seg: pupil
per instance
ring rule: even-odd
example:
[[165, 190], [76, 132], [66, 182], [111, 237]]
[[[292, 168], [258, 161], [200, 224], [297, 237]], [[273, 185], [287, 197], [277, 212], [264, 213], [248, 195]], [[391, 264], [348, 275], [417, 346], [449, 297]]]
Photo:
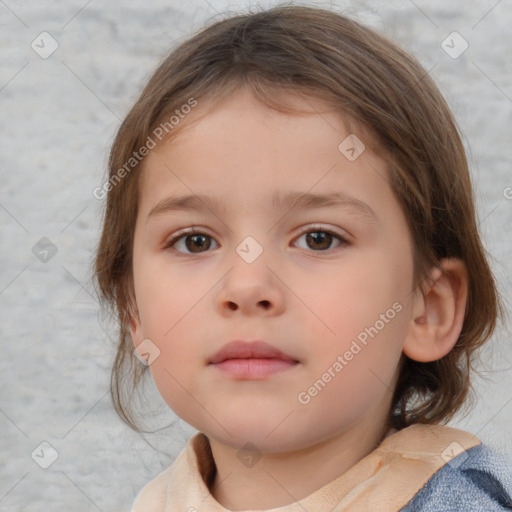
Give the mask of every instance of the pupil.
[[[186, 244], [188, 249], [193, 252], [194, 249], [197, 248], [201, 249], [201, 242], [198, 242], [198, 239], [203, 239], [203, 243], [205, 238], [208, 238], [203, 235], [192, 235], [188, 237], [187, 238], [187, 244]], [[190, 240], [193, 240], [193, 242], [189, 243]], [[210, 244], [209, 245], [208, 243], [206, 248], [208, 248]]]
[[322, 250], [328, 249], [330, 245], [329, 234], [324, 232], [313, 232], [313, 234], [310, 233], [307, 235], [308, 239], [308, 245], [311, 240], [314, 244], [322, 243], [322, 238], [324, 242], [327, 240], [327, 244], [324, 243], [324, 246], [319, 248]]

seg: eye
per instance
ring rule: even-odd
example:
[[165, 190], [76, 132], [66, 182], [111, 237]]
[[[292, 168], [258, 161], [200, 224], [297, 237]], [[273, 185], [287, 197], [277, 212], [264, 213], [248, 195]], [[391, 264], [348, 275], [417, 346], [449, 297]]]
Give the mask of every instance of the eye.
[[[183, 254], [199, 254], [203, 252], [207, 252], [212, 246], [212, 241], [218, 245], [211, 236], [199, 231], [195, 230], [197, 228], [189, 228], [188, 230], [179, 232], [168, 240], [165, 244], [164, 249], [169, 249], [175, 252]], [[304, 235], [307, 246], [302, 248], [310, 248], [317, 252], [326, 251], [333, 248], [331, 243], [337, 239], [338, 243], [334, 248], [344, 245], [350, 245], [350, 243], [345, 237], [330, 230], [323, 229], [319, 226], [310, 226], [308, 230], [303, 232], [296, 240], [300, 240]]]
[[[197, 254], [207, 251], [211, 246], [212, 237], [204, 233], [198, 231], [194, 231], [192, 228], [184, 232], [182, 231], [174, 236], [165, 243], [164, 249], [170, 249], [178, 253], [191, 254]], [[181, 249], [187, 249], [185, 250], [179, 250]]]
[[304, 248], [311, 248], [315, 249], [315, 252], [325, 251], [331, 248], [333, 240], [337, 239], [339, 243], [336, 247], [343, 245], [349, 245], [349, 241], [345, 237], [330, 230], [324, 229], [318, 226], [314, 228], [310, 226], [308, 230], [303, 232], [296, 240], [300, 240], [304, 235], [306, 243], [309, 247]]

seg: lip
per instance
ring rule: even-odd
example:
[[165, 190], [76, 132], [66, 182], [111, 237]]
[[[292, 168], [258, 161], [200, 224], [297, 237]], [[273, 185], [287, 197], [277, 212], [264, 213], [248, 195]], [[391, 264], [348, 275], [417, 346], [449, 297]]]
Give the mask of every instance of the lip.
[[281, 351], [275, 347], [264, 341], [249, 341], [235, 340], [226, 344], [217, 352], [213, 355], [209, 361], [209, 364], [217, 364], [229, 359], [248, 359], [252, 358], [259, 359], [278, 359], [291, 362], [298, 362], [293, 357]]
[[244, 379], [261, 379], [273, 374], [281, 372], [295, 367], [299, 361], [268, 343], [260, 340], [254, 341], [250, 341], [235, 340], [226, 344], [210, 358], [209, 364], [215, 367], [225, 373], [235, 378]]

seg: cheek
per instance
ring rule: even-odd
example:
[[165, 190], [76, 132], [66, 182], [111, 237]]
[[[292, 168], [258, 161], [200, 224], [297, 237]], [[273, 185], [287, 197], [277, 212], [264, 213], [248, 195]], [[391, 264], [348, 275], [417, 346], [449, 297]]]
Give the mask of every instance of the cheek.
[[201, 310], [202, 302], [212, 285], [207, 281], [190, 286], [190, 277], [186, 277], [178, 268], [172, 268], [162, 259], [152, 258], [145, 261], [142, 257], [139, 261], [140, 265], [134, 273], [137, 300], [142, 328], [142, 335], [152, 341], [161, 352], [150, 368], [156, 384], [164, 395], [178, 396], [183, 390], [180, 384], [187, 385], [192, 371], [197, 371], [205, 362], [205, 355], [194, 340], [208, 340], [208, 325]]
[[182, 319], [186, 317], [188, 311], [192, 311], [194, 304], [198, 302], [201, 291], [200, 286], [190, 286], [190, 282], [177, 267], [174, 268], [167, 264], [164, 257], [152, 258], [142, 257], [134, 260], [134, 278], [137, 302], [144, 331], [146, 336], [164, 339], [170, 338], [172, 332]]
[[[396, 311], [401, 305], [403, 311], [410, 288], [407, 266], [410, 264], [406, 261], [396, 261], [396, 254], [389, 258], [385, 253], [369, 250], [364, 253], [360, 251], [347, 259], [338, 267], [333, 266], [320, 271], [312, 269], [297, 275], [293, 280], [295, 284], [294, 291], [298, 297], [302, 299], [309, 309], [301, 322], [307, 321], [311, 330], [329, 340], [344, 342], [355, 337], [366, 328], [375, 324], [383, 313], [390, 322], [385, 325], [395, 324], [400, 316]], [[304, 310], [304, 303], [299, 307]]]
[[[355, 325], [347, 328], [358, 333], [354, 336], [339, 335], [333, 342], [318, 344], [312, 357], [307, 379], [304, 384], [302, 398], [310, 403], [301, 406], [300, 412], [304, 414], [305, 421], [311, 422], [311, 428], [315, 426], [316, 422], [315, 418], [322, 418], [323, 427], [327, 432], [342, 424], [348, 426], [390, 401], [395, 378], [402, 351], [402, 344], [406, 331], [406, 325], [399, 313], [385, 325], [371, 323], [362, 329]], [[340, 324], [340, 331], [344, 327]]]
[[[376, 254], [369, 251], [365, 254], [358, 253], [358, 257], [346, 262], [345, 267], [338, 272], [331, 272], [329, 279], [316, 280], [324, 286], [311, 287], [311, 279], [300, 281], [301, 290], [308, 291], [308, 303], [317, 315], [309, 315], [308, 328], [316, 341], [308, 347], [308, 358], [311, 365], [309, 386], [320, 378], [320, 388], [325, 381], [329, 382], [322, 390], [323, 399], [318, 400], [326, 405], [331, 399], [350, 408], [350, 415], [360, 413], [368, 403], [379, 399], [386, 391], [386, 386], [391, 384], [402, 350], [402, 346], [409, 326], [407, 313], [409, 290], [408, 266], [410, 262], [405, 258], [397, 262], [396, 255], [388, 256], [384, 253]], [[329, 369], [335, 376], [329, 375]], [[339, 413], [332, 411], [334, 416]]]
[[198, 386], [196, 380], [190, 378], [190, 374], [197, 373], [198, 369], [188, 362], [186, 356], [172, 352], [167, 354], [164, 352], [161, 357], [154, 361], [150, 368], [153, 381], [160, 395], [170, 409], [178, 416], [186, 422], [198, 428], [207, 424], [211, 418], [209, 418], [205, 408], [200, 404], [208, 402], [202, 399], [201, 386]]

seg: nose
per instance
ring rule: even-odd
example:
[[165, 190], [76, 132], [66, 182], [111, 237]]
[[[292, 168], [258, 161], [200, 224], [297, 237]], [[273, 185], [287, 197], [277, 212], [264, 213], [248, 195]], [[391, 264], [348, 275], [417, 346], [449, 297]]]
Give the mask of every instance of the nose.
[[284, 309], [285, 296], [283, 283], [278, 277], [278, 272], [267, 265], [267, 258], [262, 254], [253, 262], [249, 263], [235, 253], [232, 268], [221, 282], [219, 291], [216, 298], [218, 311], [225, 316], [236, 314], [251, 316], [274, 316], [280, 314]]

